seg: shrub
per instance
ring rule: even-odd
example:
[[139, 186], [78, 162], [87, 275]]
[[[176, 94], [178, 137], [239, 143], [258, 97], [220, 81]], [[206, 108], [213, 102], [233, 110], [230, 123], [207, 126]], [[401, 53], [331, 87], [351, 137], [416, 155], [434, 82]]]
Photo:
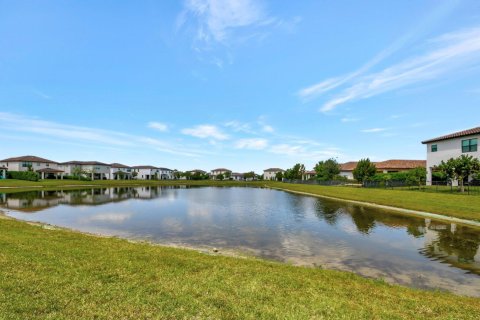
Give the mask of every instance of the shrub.
[[32, 181], [38, 181], [39, 179], [40, 178], [38, 173], [31, 171], [8, 171], [7, 173], [7, 177], [11, 179], [23, 180]]

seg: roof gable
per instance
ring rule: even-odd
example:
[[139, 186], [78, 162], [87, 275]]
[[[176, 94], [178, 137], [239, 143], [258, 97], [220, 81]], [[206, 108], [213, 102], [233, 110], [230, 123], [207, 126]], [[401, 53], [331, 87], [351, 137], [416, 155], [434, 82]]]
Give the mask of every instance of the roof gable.
[[476, 128], [469, 129], [457, 132], [456, 132], [428, 140], [422, 141], [422, 144], [425, 144], [433, 142], [451, 139], [466, 136], [477, 134], [480, 134], [480, 127], [476, 127]]

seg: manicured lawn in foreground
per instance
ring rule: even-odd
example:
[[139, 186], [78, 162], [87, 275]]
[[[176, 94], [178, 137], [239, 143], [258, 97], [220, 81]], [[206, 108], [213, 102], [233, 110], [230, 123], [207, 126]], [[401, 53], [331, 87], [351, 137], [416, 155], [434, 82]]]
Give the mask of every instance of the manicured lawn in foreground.
[[476, 319], [480, 311], [480, 299], [456, 296], [448, 293], [424, 291], [389, 285], [379, 281], [365, 279], [350, 273], [298, 267], [252, 259], [246, 259], [207, 255], [193, 251], [130, 242], [114, 238], [101, 238], [63, 230], [52, 230], [9, 219], [0, 219], [0, 319], [147, 319], [156, 318], [179, 319], [187, 318], [237, 319], [289, 319], [356, 319], [363, 318], [404, 319], [419, 318]]
[[137, 180], [123, 181], [115, 181], [111, 180], [95, 181], [55, 180], [46, 180], [35, 182], [12, 180], [0, 180], [0, 187], [25, 187], [14, 189], [0, 189], [0, 192], [18, 192], [32, 190], [31, 186], [42, 187], [53, 189], [67, 185], [76, 186], [84, 185], [105, 186], [166, 185], [228, 186], [275, 187], [293, 191], [297, 191], [338, 198], [340, 199], [361, 201], [390, 206], [433, 213], [466, 219], [480, 221], [480, 195], [453, 194], [447, 193], [438, 193], [410, 190], [393, 190], [360, 188], [356, 187], [307, 185], [265, 181], [247, 182], [223, 181], [188, 181], [184, 180], [164, 181], [141, 181]]

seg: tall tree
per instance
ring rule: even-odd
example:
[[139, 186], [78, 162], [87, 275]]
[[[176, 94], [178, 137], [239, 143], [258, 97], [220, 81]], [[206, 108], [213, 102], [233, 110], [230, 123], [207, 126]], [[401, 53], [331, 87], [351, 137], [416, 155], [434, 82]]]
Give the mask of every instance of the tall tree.
[[457, 158], [451, 158], [445, 162], [443, 160], [437, 168], [449, 178], [449, 179], [458, 181], [460, 192], [464, 192], [464, 179], [465, 179], [480, 172], [480, 160], [469, 155], [462, 155]]
[[305, 172], [305, 167], [303, 164], [297, 163], [291, 169], [287, 169], [284, 175], [285, 178], [291, 180], [301, 180]]
[[376, 167], [375, 164], [370, 161], [369, 158], [365, 158], [367, 159], [362, 159], [358, 162], [356, 167], [353, 171], [353, 175], [356, 180], [363, 183], [364, 182], [375, 175], [376, 171]]
[[316, 173], [316, 177], [318, 180], [325, 181], [333, 180], [340, 172], [340, 166], [336, 160], [332, 158], [329, 159], [325, 161], [320, 161], [315, 165], [314, 169]]
[[282, 171], [278, 171], [275, 176], [276, 180], [278, 181], [282, 181], [283, 179], [283, 173]]

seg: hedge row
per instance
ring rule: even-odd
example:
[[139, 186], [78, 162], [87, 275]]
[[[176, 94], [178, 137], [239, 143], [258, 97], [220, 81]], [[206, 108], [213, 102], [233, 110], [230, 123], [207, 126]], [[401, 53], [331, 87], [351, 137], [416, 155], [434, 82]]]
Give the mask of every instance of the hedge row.
[[30, 171], [8, 171], [7, 173], [7, 177], [11, 179], [23, 180], [32, 181], [38, 181], [40, 177], [38, 173]]

